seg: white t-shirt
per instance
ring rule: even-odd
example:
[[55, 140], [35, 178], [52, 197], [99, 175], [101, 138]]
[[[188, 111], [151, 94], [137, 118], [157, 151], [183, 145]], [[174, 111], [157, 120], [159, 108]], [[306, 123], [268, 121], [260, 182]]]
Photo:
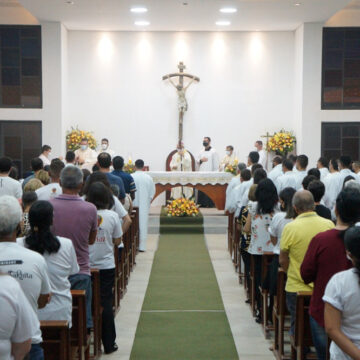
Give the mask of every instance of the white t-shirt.
[[[360, 350], [360, 291], [359, 276], [354, 268], [340, 272], [334, 275], [327, 284], [323, 298], [323, 301], [328, 303], [337, 309], [342, 312], [341, 321], [341, 330]], [[351, 360], [351, 357], [347, 355], [337, 346], [335, 342], [332, 342], [330, 348], [331, 360]]]
[[[48, 269], [48, 275], [49, 275], [52, 294], [51, 302], [44, 308], [38, 310], [38, 316], [40, 320], [64, 320], [68, 321], [71, 328], [72, 312], [72, 298], [70, 288], [72, 287], [67, 277], [79, 273], [79, 268], [74, 247], [72, 241], [69, 239], [61, 237], [56, 237], [60, 242], [59, 252], [50, 254], [44, 253], [43, 258], [44, 256]], [[25, 238], [20, 238], [16, 240], [18, 244], [26, 247], [24, 243]]]
[[22, 196], [22, 192], [23, 194], [22, 188], [20, 182], [17, 181], [7, 176], [5, 177], [1, 176], [3, 177], [0, 177], [0, 196], [6, 195], [13, 196], [17, 199], [20, 199]]
[[[0, 272], [10, 275], [19, 281], [20, 285], [34, 312], [37, 313], [38, 306], [37, 302], [40, 294], [49, 294], [51, 290], [45, 259], [39, 254], [21, 246], [15, 242], [0, 242]], [[37, 344], [42, 342], [40, 327], [32, 338], [32, 343]]]
[[39, 320], [31, 307], [18, 282], [10, 276], [4, 275], [0, 275], [0, 360], [12, 360], [13, 358], [11, 354], [11, 343], [21, 343], [33, 337], [40, 329]]
[[275, 182], [278, 194], [280, 194], [281, 191], [287, 187], [291, 187], [297, 190], [297, 181], [295, 175], [296, 173], [293, 171], [288, 171], [282, 175], [279, 176]]
[[91, 267], [97, 268], [101, 270], [115, 268], [114, 253], [114, 248], [113, 239], [118, 238], [122, 236], [122, 230], [118, 215], [114, 211], [110, 210], [98, 210], [98, 228], [96, 240], [94, 244], [89, 246], [90, 263]]
[[59, 183], [51, 183], [47, 185], [40, 188], [35, 191], [38, 197], [38, 200], [41, 200], [48, 201], [56, 197], [57, 196], [62, 194], [62, 189]]
[[39, 157], [43, 162], [43, 165], [44, 167], [50, 165], [51, 163], [50, 159], [43, 154], [40, 154]]
[[273, 251], [274, 253], [279, 255], [280, 253], [280, 242], [282, 233], [285, 226], [287, 224], [293, 220], [291, 219], [284, 218], [286, 217], [286, 213], [284, 212], [280, 212], [275, 214], [272, 220], [269, 228], [269, 232], [272, 237], [276, 237], [277, 239], [277, 243], [274, 247]]

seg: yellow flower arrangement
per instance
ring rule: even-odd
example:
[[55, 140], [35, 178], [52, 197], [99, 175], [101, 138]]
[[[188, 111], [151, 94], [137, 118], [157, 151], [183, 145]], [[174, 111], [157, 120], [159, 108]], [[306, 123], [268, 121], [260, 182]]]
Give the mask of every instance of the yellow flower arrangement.
[[76, 150], [80, 148], [80, 143], [83, 138], [87, 138], [88, 139], [88, 143], [90, 148], [95, 150], [97, 145], [95, 138], [92, 133], [88, 131], [80, 130], [77, 127], [75, 128], [72, 127], [70, 131], [67, 132], [66, 138], [66, 142], [67, 150], [75, 151]]
[[191, 216], [195, 217], [199, 214], [199, 210], [198, 207], [193, 200], [189, 200], [184, 198], [180, 198], [169, 202], [167, 206], [167, 216], [172, 217], [184, 217]]
[[273, 135], [268, 141], [267, 146], [267, 151], [273, 151], [280, 155], [285, 155], [294, 150], [295, 142], [296, 144], [296, 139], [294, 135], [290, 132], [283, 130], [281, 130]]

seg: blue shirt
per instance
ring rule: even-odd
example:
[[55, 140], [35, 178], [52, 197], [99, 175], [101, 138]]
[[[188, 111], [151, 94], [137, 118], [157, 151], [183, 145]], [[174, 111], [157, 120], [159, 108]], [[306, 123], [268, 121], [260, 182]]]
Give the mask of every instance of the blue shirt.
[[133, 177], [129, 174], [123, 171], [119, 170], [115, 170], [111, 173], [114, 175], [122, 179], [123, 183], [124, 183], [125, 191], [128, 194], [136, 192], [136, 186]]
[[120, 199], [125, 199], [125, 190], [124, 183], [122, 179], [110, 173], [105, 173], [109, 181], [110, 185], [114, 184], [118, 186], [120, 191], [119, 196]]

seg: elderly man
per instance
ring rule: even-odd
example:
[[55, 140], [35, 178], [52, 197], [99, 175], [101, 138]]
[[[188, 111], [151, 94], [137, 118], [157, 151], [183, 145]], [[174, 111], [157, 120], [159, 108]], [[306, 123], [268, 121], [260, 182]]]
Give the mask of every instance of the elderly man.
[[18, 199], [21, 199], [22, 195], [22, 188], [19, 182], [9, 177], [9, 173], [11, 169], [12, 165], [12, 161], [10, 158], [6, 157], [2, 157], [1, 159], [0, 157], [0, 196], [4, 195], [8, 195], [13, 196]]
[[89, 170], [91, 170], [94, 164], [96, 163], [97, 159], [97, 155], [96, 151], [91, 149], [88, 144], [88, 140], [87, 138], [83, 138], [80, 143], [80, 149], [75, 150], [75, 156], [76, 162], [82, 167], [80, 168], [85, 168]]
[[[0, 273], [8, 274], [17, 279], [22, 289], [34, 312], [37, 313], [38, 308], [43, 308], [50, 301], [51, 293], [50, 283], [47, 271], [47, 267], [44, 257], [33, 251], [27, 249], [16, 243], [16, 238], [17, 230], [22, 219], [22, 210], [17, 200], [11, 196], [1, 196], [0, 201]], [[30, 355], [30, 359], [44, 359], [43, 350], [41, 347], [42, 337], [39, 323], [32, 337]]]
[[295, 314], [296, 306], [296, 293], [300, 291], [312, 291], [314, 284], [305, 284], [300, 273], [300, 268], [309, 245], [314, 236], [321, 232], [334, 228], [333, 222], [317, 215], [314, 211], [315, 207], [313, 195], [308, 190], [302, 190], [295, 193], [293, 200], [293, 207], [298, 216], [295, 220], [285, 226], [282, 235], [280, 245], [280, 253], [279, 262], [281, 267], [287, 272], [286, 293], [286, 300], [288, 309], [291, 315], [291, 327], [290, 334], [294, 335]]
[[92, 204], [83, 200], [78, 194], [82, 187], [83, 183], [83, 174], [81, 170], [74, 166], [68, 166], [61, 171], [60, 178], [60, 184], [62, 188], [62, 194], [56, 197], [50, 201], [54, 207], [53, 233], [58, 236], [66, 237], [72, 240], [75, 250], [80, 270], [78, 274], [70, 276], [71, 289], [86, 290], [87, 329], [93, 326], [92, 322], [91, 305], [91, 281], [89, 255], [89, 246], [95, 242], [96, 238], [98, 224], [97, 211], [96, 207]]

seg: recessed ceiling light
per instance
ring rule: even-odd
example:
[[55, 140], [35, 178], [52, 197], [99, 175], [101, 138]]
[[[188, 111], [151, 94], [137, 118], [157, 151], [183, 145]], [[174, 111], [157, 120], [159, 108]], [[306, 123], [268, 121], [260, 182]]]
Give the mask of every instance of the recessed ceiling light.
[[298, 2], [293, 5], [295, 6], [300, 6], [302, 4]]
[[74, 5], [74, 1], [67, 0], [66, 3], [66, 4], [70, 5]]
[[222, 13], [236, 13], [237, 11], [237, 9], [236, 8], [228, 7], [223, 7], [225, 8], [221, 8], [220, 11]]
[[216, 24], [218, 26], [228, 26], [232, 23], [230, 21], [224, 20], [220, 20], [222, 21], [217, 21]]
[[146, 26], [150, 25], [150, 22], [148, 21], [135, 21], [134, 25], [135, 24], [137, 26]]
[[130, 10], [131, 12], [136, 13], [145, 13], [149, 10], [145, 7], [132, 7]]

